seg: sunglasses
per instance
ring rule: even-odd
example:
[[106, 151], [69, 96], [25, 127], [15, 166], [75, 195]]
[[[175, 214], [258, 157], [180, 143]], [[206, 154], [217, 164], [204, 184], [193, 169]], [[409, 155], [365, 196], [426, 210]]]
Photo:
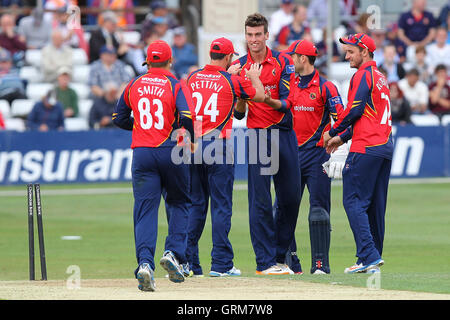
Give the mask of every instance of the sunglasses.
[[361, 38], [359, 38], [355, 35], [349, 35], [347, 39], [353, 42], [356, 42], [357, 45], [361, 44], [364, 47], [369, 50], [369, 49], [361, 40], [362, 36]]

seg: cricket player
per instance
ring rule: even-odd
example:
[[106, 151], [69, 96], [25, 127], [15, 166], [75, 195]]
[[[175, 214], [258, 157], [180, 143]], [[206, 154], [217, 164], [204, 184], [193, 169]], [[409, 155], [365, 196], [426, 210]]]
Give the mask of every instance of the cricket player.
[[[315, 274], [330, 274], [329, 254], [331, 226], [330, 221], [330, 203], [331, 179], [323, 169], [322, 165], [328, 161], [330, 157], [323, 147], [323, 133], [331, 129], [331, 116], [336, 122], [338, 113], [343, 113], [342, 100], [336, 87], [333, 83], [322, 77], [314, 67], [314, 63], [318, 53], [313, 43], [307, 40], [297, 40], [285, 52], [291, 55], [295, 66], [295, 70], [298, 75], [289, 95], [285, 101], [271, 98], [269, 91], [264, 102], [276, 109], [280, 109], [283, 103], [292, 110], [294, 118], [294, 130], [297, 136], [298, 146], [297, 151], [301, 174], [301, 196], [306, 185], [309, 191], [310, 208], [308, 217], [311, 249], [311, 266], [310, 273]], [[291, 261], [287, 263], [295, 273], [302, 273], [301, 266], [296, 254], [295, 240], [290, 247]], [[344, 142], [348, 141], [351, 137], [347, 130], [342, 138]]]
[[[174, 131], [182, 125], [194, 140], [193, 124], [190, 109], [192, 103], [188, 89], [169, 72], [173, 57], [171, 49], [166, 42], [158, 40], [148, 45], [146, 62], [148, 66], [148, 72], [137, 77], [128, 84], [118, 102], [113, 117], [114, 123], [122, 129], [132, 130], [132, 180], [134, 200], [134, 228], [136, 255], [138, 264], [135, 274], [139, 284], [138, 289], [145, 291], [155, 291], [154, 273], [155, 267], [154, 257], [157, 238], [158, 210], [163, 189], [165, 193], [166, 206], [170, 214], [168, 218], [169, 229], [165, 244], [165, 251], [160, 261], [161, 266], [167, 270], [170, 280], [177, 283], [185, 281], [181, 264], [187, 263], [186, 254], [188, 214], [190, 203], [189, 164], [174, 164], [171, 158], [171, 150], [176, 144]], [[130, 116], [133, 111], [134, 118]]]
[[[250, 102], [244, 103], [241, 99], [236, 106], [235, 118], [240, 119], [244, 117], [248, 105], [247, 123], [249, 138], [247, 145], [249, 219], [251, 239], [256, 258], [256, 275], [278, 275], [294, 273], [284, 264], [286, 252], [293, 239], [297, 220], [300, 201], [300, 170], [297, 157], [297, 141], [293, 126], [293, 119], [291, 110], [284, 105], [276, 111], [264, 102]], [[288, 97], [290, 88], [294, 86], [294, 76], [295, 70], [292, 59], [289, 55], [274, 51], [267, 47], [266, 43], [269, 38], [267, 18], [257, 13], [247, 17], [245, 24], [245, 37], [249, 53], [236, 61], [244, 70], [248, 69], [255, 63], [262, 65], [262, 69], [260, 78], [266, 91], [270, 91], [273, 98], [283, 100]], [[265, 170], [269, 166], [264, 160], [259, 148], [257, 155], [251, 154], [249, 144], [267, 145], [267, 154], [276, 160], [270, 162], [271, 170]], [[276, 197], [278, 202], [276, 217], [273, 218], [272, 210], [271, 179], [274, 183]], [[249, 161], [253, 156], [257, 156], [256, 161]], [[257, 138], [249, 139], [252, 135]]]
[[357, 69], [351, 80], [348, 95], [348, 105], [344, 112], [344, 116], [340, 118], [332, 129], [324, 134], [324, 143], [330, 153], [343, 142], [338, 135], [351, 125], [353, 129], [352, 145], [343, 170], [343, 202], [356, 244], [356, 252], [357, 262], [352, 266], [345, 269], [345, 273], [370, 272], [379, 271], [379, 266], [383, 265], [382, 254], [385, 229], [385, 217], [387, 197], [393, 150], [390, 101], [390, 92], [386, 78], [377, 68], [372, 56], [376, 46], [372, 38], [365, 34], [359, 33], [340, 39], [351, 67]]
[[[242, 273], [233, 264], [233, 249], [228, 237], [231, 226], [233, 185], [234, 181], [234, 153], [232, 144], [230, 140], [234, 108], [237, 98], [262, 102], [264, 98], [264, 88], [259, 78], [261, 71], [261, 67], [254, 63], [244, 76], [232, 75], [227, 72], [231, 65], [235, 51], [232, 42], [225, 38], [219, 38], [212, 41], [209, 52], [211, 60], [206, 66], [190, 74], [187, 80], [188, 86], [192, 95], [195, 109], [193, 113], [198, 146], [197, 150], [193, 156], [193, 163], [191, 167], [191, 189], [192, 205], [189, 217], [187, 256], [194, 275], [203, 275], [198, 254], [198, 242], [201, 236], [205, 224], [209, 200], [211, 200], [211, 211], [212, 233], [211, 270], [209, 274], [211, 277], [238, 276]], [[214, 153], [207, 152], [214, 149]]]

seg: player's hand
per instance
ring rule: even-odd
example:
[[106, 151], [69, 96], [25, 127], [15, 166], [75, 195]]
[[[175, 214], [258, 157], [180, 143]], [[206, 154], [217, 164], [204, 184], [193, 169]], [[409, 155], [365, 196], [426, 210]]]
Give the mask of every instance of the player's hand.
[[342, 179], [342, 173], [349, 151], [349, 144], [342, 144], [336, 151], [331, 154], [330, 159], [326, 162], [322, 164], [323, 167], [329, 178]]
[[339, 136], [335, 136], [328, 141], [326, 148], [326, 152], [329, 154], [331, 154], [337, 150], [343, 143], [342, 139]]
[[325, 148], [327, 148], [329, 140], [331, 140], [331, 135], [330, 137], [329, 131], [326, 131], [323, 136], [323, 143]]
[[239, 63], [237, 63], [232, 65], [228, 68], [227, 72], [233, 75], [238, 75], [240, 72], [242, 68], [241, 69], [241, 64]]
[[253, 63], [247, 71], [246, 69], [246, 76], [250, 79], [255, 79], [260, 77], [262, 70], [262, 65], [255, 63]]

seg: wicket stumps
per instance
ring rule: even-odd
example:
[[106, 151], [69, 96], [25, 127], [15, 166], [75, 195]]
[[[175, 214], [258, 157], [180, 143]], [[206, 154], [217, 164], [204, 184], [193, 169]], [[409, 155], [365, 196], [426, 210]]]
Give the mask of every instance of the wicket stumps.
[[45, 253], [44, 238], [43, 229], [42, 208], [41, 201], [40, 184], [27, 184], [28, 210], [28, 225], [29, 247], [29, 276], [30, 280], [35, 280], [35, 266], [34, 231], [34, 216], [33, 187], [34, 189], [36, 205], [36, 217], [38, 230], [39, 250], [40, 256], [41, 276], [41, 280], [47, 280], [46, 260]]

